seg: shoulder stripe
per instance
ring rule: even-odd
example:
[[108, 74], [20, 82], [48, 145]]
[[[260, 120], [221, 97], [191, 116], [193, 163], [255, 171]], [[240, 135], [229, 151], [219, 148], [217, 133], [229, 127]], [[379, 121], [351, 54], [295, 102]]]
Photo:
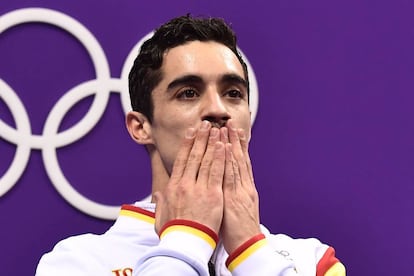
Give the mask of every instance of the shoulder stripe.
[[345, 268], [339, 261], [335, 256], [335, 250], [331, 247], [329, 247], [326, 251], [322, 258], [319, 261], [317, 267], [317, 271], [316, 275], [319, 276], [324, 276], [345, 275]]
[[337, 262], [326, 272], [324, 276], [344, 276], [346, 275], [346, 271], [344, 266], [341, 262]]

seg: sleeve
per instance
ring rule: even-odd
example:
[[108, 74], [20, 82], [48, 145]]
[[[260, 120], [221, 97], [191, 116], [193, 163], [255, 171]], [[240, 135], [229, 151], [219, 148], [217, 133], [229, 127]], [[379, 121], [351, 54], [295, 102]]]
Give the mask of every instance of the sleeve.
[[346, 275], [346, 271], [344, 266], [335, 256], [335, 250], [331, 247], [329, 247], [325, 252], [321, 259], [319, 261], [317, 267], [317, 271], [316, 275], [319, 276], [342, 276]]
[[160, 232], [160, 242], [158, 246], [152, 248], [141, 257], [133, 270], [135, 275], [143, 276], [152, 275], [204, 275], [208, 276], [208, 262], [217, 244], [218, 238], [217, 234], [207, 227], [194, 221], [182, 220], [177, 219], [167, 223]]
[[100, 269], [102, 265], [94, 262], [97, 262], [86, 255], [84, 250], [78, 250], [74, 244], [75, 238], [70, 238], [60, 242], [54, 247], [52, 251], [42, 256], [38, 264], [35, 276], [45, 276], [60, 275], [64, 276], [75, 275], [105, 275], [106, 272]]
[[263, 234], [255, 236], [244, 243], [231, 254], [229, 256], [226, 262], [226, 266], [231, 273], [236, 276], [253, 275], [278, 275], [283, 276], [298, 275], [293, 261], [285, 258], [282, 255], [276, 254]]
[[[301, 275], [332, 276], [346, 276], [345, 268], [341, 262], [335, 257], [335, 252], [333, 248], [322, 244], [315, 239], [299, 240], [292, 241], [296, 243], [297, 259], [288, 258], [276, 250], [270, 244], [264, 234], [259, 234], [244, 243], [232, 253], [229, 256], [226, 262], [226, 266], [231, 273], [236, 276], [259, 275], [278, 275], [282, 276]], [[322, 257], [317, 256], [322, 255]]]

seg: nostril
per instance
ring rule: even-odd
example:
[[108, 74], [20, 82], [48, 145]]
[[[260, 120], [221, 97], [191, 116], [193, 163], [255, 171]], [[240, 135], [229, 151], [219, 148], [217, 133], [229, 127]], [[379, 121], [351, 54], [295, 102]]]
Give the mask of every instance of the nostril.
[[206, 120], [210, 122], [213, 122], [217, 120], [212, 116], [206, 116], [202, 118], [202, 121]]

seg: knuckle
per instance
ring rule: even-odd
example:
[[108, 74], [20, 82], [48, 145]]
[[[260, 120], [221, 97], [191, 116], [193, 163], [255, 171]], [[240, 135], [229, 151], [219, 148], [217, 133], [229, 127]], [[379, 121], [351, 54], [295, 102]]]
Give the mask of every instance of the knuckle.
[[188, 161], [191, 162], [200, 163], [202, 158], [200, 154], [196, 152], [191, 152], [188, 158]]
[[175, 165], [177, 168], [181, 168], [185, 167], [186, 163], [186, 162], [185, 160], [181, 158], [177, 158], [175, 161]]
[[211, 162], [208, 163], [204, 162], [202, 163], [201, 164], [199, 170], [200, 171], [207, 171], [211, 168], [210, 167]]

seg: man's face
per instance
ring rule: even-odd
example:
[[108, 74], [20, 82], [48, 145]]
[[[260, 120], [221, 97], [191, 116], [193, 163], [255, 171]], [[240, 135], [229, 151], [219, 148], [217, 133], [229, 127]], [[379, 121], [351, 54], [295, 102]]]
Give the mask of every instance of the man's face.
[[192, 127], [198, 129], [203, 120], [220, 121], [232, 119], [234, 126], [238, 128], [243, 128], [250, 140], [251, 121], [246, 83], [242, 66], [234, 53], [224, 45], [214, 42], [207, 42], [193, 41], [171, 49], [165, 53], [161, 69], [163, 73], [163, 80], [153, 89], [152, 96], [154, 107], [153, 120], [151, 126], [151, 132], [152, 140], [156, 149], [159, 153], [166, 169], [170, 174], [176, 156], [187, 128]]

